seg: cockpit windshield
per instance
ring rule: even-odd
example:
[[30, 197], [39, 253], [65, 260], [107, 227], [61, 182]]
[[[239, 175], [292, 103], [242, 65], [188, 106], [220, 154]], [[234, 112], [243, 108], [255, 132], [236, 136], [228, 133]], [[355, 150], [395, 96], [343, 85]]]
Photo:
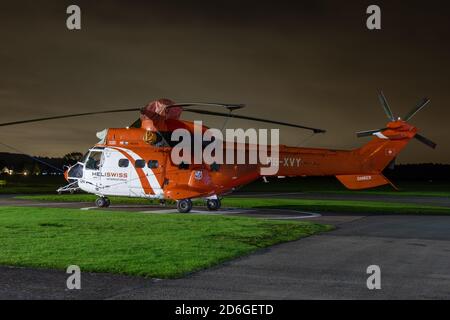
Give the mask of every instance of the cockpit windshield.
[[86, 161], [88, 157], [89, 153], [89, 150], [88, 153], [87, 151], [79, 161], [81, 163], [85, 164]]
[[85, 165], [85, 168], [91, 170], [99, 170], [99, 169], [101, 165], [103, 151], [97, 151], [93, 150], [91, 151], [90, 152], [88, 158]]

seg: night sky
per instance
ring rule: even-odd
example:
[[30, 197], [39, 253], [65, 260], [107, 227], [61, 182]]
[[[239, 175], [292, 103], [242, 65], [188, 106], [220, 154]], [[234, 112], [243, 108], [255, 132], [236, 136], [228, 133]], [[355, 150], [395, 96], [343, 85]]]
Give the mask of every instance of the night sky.
[[[326, 129], [327, 134], [314, 136], [303, 146], [342, 149], [358, 147], [369, 138], [356, 139], [355, 131], [384, 127], [387, 120], [375, 94], [382, 88], [395, 114], [402, 117], [424, 96], [431, 98], [430, 105], [413, 118], [411, 123], [418, 126], [422, 134], [438, 143], [437, 150], [432, 150], [414, 140], [399, 157], [399, 162], [433, 162], [450, 163], [449, 109], [450, 93], [450, 14], [443, 1], [315, 1], [296, 6], [284, 1], [160, 1], [18, 1], [11, 4], [0, 3], [0, 122], [55, 115], [125, 107], [139, 107], [152, 100], [164, 97], [177, 101], [218, 101], [248, 104], [238, 113], [303, 124]], [[139, 115], [128, 113], [77, 118], [0, 128], [0, 141], [34, 155], [59, 156], [72, 151], [84, 151], [97, 142], [95, 132], [108, 127], [124, 127], [133, 122]], [[77, 3], [82, 9], [82, 31], [69, 31], [66, 27], [66, 6]], [[366, 7], [373, 3], [380, 5], [382, 12], [382, 30], [370, 31], [366, 28]], [[282, 127], [281, 142], [295, 145], [303, 140], [310, 132]], [[256, 123], [231, 120], [228, 127], [252, 127]], [[204, 116], [203, 120], [210, 126], [221, 126], [223, 120]], [[184, 118], [194, 119], [193, 115], [184, 114]], [[0, 151], [11, 151], [1, 145]]]

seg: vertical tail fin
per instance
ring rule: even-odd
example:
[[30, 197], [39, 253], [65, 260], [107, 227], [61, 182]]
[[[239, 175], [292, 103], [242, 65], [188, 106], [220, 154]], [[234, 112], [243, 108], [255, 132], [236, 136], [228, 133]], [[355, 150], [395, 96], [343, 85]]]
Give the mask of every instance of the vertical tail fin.
[[396, 187], [385, 177], [381, 173], [385, 167], [389, 165], [412, 138], [416, 138], [419, 141], [432, 148], [436, 148], [436, 144], [427, 138], [417, 134], [417, 128], [409, 124], [408, 121], [431, 101], [427, 98], [422, 99], [403, 119], [394, 116], [385, 96], [381, 91], [378, 96], [381, 104], [389, 120], [389, 122], [385, 128], [357, 132], [357, 137], [376, 136], [371, 141], [359, 149], [355, 150], [360, 158], [360, 174], [337, 175], [336, 177], [349, 189], [362, 189], [374, 187], [387, 184], [391, 184], [396, 189]]
[[394, 189], [398, 188], [381, 173], [398, 155], [401, 151], [414, 136], [417, 130], [416, 128], [402, 121], [388, 122], [388, 128], [382, 131], [372, 132], [374, 138], [366, 144], [360, 148], [355, 150], [356, 155], [359, 159], [359, 170], [357, 174], [336, 175], [337, 179], [349, 189], [365, 189], [390, 184]]

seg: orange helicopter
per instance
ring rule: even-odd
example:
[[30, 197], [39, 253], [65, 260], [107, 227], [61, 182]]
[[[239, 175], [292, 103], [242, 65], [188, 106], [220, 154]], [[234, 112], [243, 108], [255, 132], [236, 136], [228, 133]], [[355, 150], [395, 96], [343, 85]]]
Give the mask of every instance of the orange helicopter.
[[[59, 189], [58, 192], [71, 191], [78, 189], [97, 195], [96, 206], [107, 207], [111, 204], [107, 196], [119, 196], [165, 199], [176, 199], [178, 212], [187, 213], [192, 209], [192, 199], [201, 198], [206, 200], [206, 205], [209, 210], [217, 210], [221, 207], [220, 197], [233, 191], [237, 188], [265, 176], [261, 174], [262, 164], [210, 163], [175, 163], [170, 155], [175, 145], [170, 137], [178, 129], [183, 129], [193, 134], [198, 128], [203, 132], [209, 128], [190, 121], [180, 120], [180, 114], [184, 112], [255, 121], [304, 129], [323, 134], [326, 130], [278, 121], [239, 115], [233, 112], [245, 106], [241, 104], [211, 103], [176, 103], [167, 99], [159, 99], [142, 108], [132, 108], [65, 115], [3, 123], [0, 126], [6, 126], [41, 121], [98, 114], [139, 111], [141, 117], [130, 126], [125, 128], [108, 128], [96, 134], [100, 141], [88, 151], [78, 163], [66, 169], [64, 175], [69, 184]], [[413, 116], [428, 104], [430, 100], [425, 98], [403, 118], [395, 118], [382, 91], [378, 98], [389, 120], [385, 128], [358, 132], [357, 137], [374, 136], [371, 141], [359, 148], [351, 150], [336, 150], [317, 148], [291, 147], [279, 144], [277, 153], [278, 171], [271, 175], [282, 176], [335, 176], [348, 189], [364, 189], [389, 184], [396, 188], [382, 173], [383, 169], [394, 162], [395, 158], [413, 137], [433, 149], [437, 144], [417, 133], [419, 129], [407, 123]], [[219, 112], [195, 108], [199, 106], [227, 108], [228, 112]], [[243, 148], [247, 155], [252, 146], [246, 143]], [[237, 144], [233, 144], [233, 148], [237, 148]]]

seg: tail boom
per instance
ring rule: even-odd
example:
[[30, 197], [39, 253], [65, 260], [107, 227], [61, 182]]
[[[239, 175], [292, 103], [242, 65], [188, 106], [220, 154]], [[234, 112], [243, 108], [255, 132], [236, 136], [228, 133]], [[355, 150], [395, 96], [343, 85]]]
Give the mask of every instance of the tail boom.
[[390, 137], [383, 135], [375, 135], [373, 139], [360, 148], [352, 150], [335, 150], [308, 148], [302, 148], [284, 147], [280, 148], [280, 155], [278, 176], [335, 176], [343, 185], [349, 189], [365, 189], [379, 186], [389, 184], [396, 188], [387, 178], [383, 176], [382, 172], [389, 164], [400, 152], [414, 136], [415, 132], [406, 136], [400, 136]]

